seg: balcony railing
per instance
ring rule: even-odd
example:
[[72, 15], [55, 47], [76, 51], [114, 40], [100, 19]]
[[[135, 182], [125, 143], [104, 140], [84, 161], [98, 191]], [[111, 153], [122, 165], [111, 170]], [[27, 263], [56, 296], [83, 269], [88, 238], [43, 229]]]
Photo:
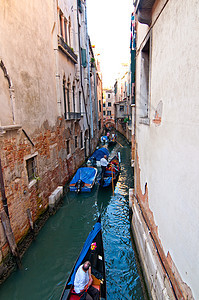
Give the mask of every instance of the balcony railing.
[[72, 112], [68, 112], [66, 113], [65, 114], [65, 119], [68, 120], [73, 120], [76, 119], [74, 120], [81, 119], [81, 113]]
[[73, 49], [68, 46], [65, 42], [61, 36], [58, 36], [58, 47], [73, 61], [76, 65], [77, 61], [77, 55], [74, 53]]

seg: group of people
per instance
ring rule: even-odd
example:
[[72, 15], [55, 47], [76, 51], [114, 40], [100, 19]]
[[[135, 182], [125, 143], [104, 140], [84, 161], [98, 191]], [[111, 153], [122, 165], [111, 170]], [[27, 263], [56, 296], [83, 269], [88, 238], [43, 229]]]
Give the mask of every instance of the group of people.
[[100, 295], [99, 290], [92, 286], [92, 284], [93, 280], [91, 274], [91, 263], [88, 261], [87, 261], [83, 263], [85, 264], [80, 265], [76, 273], [74, 281], [74, 289], [75, 293], [79, 296], [81, 300], [99, 300]]
[[101, 142], [104, 146], [104, 144], [109, 142], [110, 141], [115, 141], [116, 139], [116, 133], [112, 132], [112, 133], [109, 131], [108, 130], [105, 136], [104, 134], [101, 138]]

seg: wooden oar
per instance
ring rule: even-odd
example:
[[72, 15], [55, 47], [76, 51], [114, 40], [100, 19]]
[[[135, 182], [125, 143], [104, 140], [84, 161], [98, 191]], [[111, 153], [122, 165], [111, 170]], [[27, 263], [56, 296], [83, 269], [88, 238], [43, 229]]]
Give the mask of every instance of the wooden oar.
[[116, 139], [116, 142], [123, 148], [125, 146], [121, 145]]
[[114, 187], [113, 174], [113, 165], [111, 163], [111, 167], [112, 177], [112, 185], [113, 195], [114, 197]]

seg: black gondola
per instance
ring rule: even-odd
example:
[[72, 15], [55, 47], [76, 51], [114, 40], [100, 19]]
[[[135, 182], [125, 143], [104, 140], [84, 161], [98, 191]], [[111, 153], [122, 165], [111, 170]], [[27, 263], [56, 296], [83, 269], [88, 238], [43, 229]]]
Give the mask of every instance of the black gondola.
[[61, 296], [60, 300], [75, 300], [82, 299], [78, 295], [74, 293], [73, 286], [76, 271], [77, 271], [78, 267], [86, 261], [91, 261], [91, 266], [93, 281], [93, 286], [100, 291], [100, 300], [106, 300], [106, 283], [105, 266], [104, 253], [102, 236], [101, 223], [101, 217], [99, 217], [98, 220], [89, 235], [75, 264], [67, 281]]

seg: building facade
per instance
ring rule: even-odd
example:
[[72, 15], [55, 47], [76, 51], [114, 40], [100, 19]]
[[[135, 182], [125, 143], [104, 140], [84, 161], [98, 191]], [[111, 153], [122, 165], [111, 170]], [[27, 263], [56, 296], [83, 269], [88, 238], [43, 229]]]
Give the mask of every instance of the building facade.
[[104, 125], [108, 128], [115, 127], [115, 99], [114, 90], [112, 89], [103, 89], [103, 93], [104, 97], [103, 98], [103, 113], [104, 119], [103, 117]]
[[86, 1], [62, 0], [50, 2], [46, 0], [42, 1], [14, 1], [10, 2], [2, 1], [0, 5], [0, 26], [1, 30], [0, 41], [1, 46], [0, 53], [0, 184], [1, 189], [0, 200], [0, 276], [6, 272], [6, 259], [11, 251], [14, 256], [18, 255], [17, 244], [23, 241], [38, 219], [63, 193], [63, 188], [76, 170], [95, 149], [99, 136], [97, 119], [93, 117], [98, 101], [96, 97], [96, 79], [89, 80], [91, 71], [93, 79], [96, 74], [95, 66], [91, 68], [91, 55], [87, 30]]
[[198, 162], [199, 137], [198, 132], [199, 121], [198, 117], [199, 71], [199, 61], [197, 50], [199, 45], [197, 25], [198, 21], [199, 1], [172, 0], [168, 1], [162, 0], [138, 0], [134, 2], [138, 20], [136, 24], [137, 39], [136, 54], [136, 94], [135, 105], [136, 109], [134, 155], [132, 159], [135, 163], [135, 190], [130, 196], [133, 211], [132, 225], [148, 286], [152, 299], [199, 299], [198, 281], [199, 275], [199, 258], [198, 254], [199, 240], [198, 222], [199, 218], [199, 205], [197, 199], [199, 192], [198, 179], [199, 175]]
[[131, 98], [132, 100], [131, 91], [131, 79], [130, 64], [123, 64], [121, 68], [121, 71], [116, 81], [114, 86], [115, 98], [115, 117], [116, 129], [127, 138], [128, 141], [131, 142], [132, 135], [131, 131], [132, 127], [131, 118], [132, 113], [131, 104]]

